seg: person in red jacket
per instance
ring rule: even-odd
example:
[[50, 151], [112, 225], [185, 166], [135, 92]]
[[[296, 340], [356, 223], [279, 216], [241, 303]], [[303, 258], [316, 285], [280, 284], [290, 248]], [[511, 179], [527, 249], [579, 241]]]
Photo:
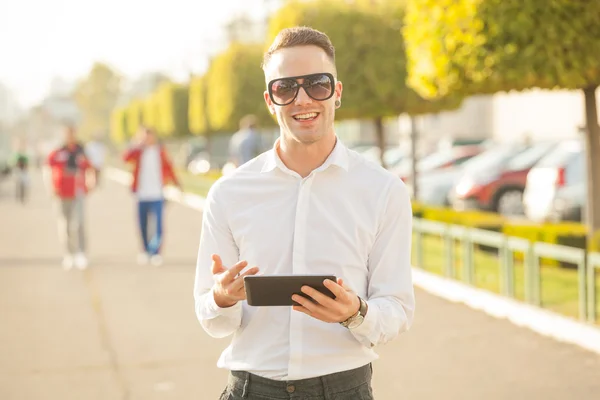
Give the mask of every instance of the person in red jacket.
[[[162, 258], [160, 254], [163, 237], [163, 214], [164, 198], [163, 189], [165, 185], [171, 182], [181, 189], [179, 182], [174, 172], [172, 164], [164, 146], [158, 142], [155, 132], [149, 128], [143, 127], [140, 133], [139, 143], [126, 151], [123, 157], [124, 161], [133, 164], [133, 180], [131, 189], [136, 196], [138, 203], [138, 218], [141, 237], [144, 251], [138, 256], [138, 262], [143, 265], [149, 262], [153, 265], [158, 266], [162, 264]], [[154, 233], [149, 236], [148, 223], [151, 216], [154, 220]]]
[[83, 146], [77, 141], [75, 128], [69, 125], [65, 130], [65, 140], [63, 145], [53, 151], [48, 155], [47, 162], [51, 170], [52, 182], [52, 188], [59, 201], [60, 218], [59, 223], [60, 236], [64, 241], [66, 249], [63, 261], [63, 267], [68, 270], [75, 266], [80, 269], [84, 269], [89, 265], [85, 252], [86, 248], [85, 233], [84, 203], [88, 190], [86, 183], [86, 170], [91, 166], [85, 154]]

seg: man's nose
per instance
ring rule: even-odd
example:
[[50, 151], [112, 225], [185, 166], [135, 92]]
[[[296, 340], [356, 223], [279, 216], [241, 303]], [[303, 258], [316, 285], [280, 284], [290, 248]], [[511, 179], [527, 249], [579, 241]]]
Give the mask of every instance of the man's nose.
[[305, 88], [300, 86], [298, 94], [295, 100], [295, 104], [298, 105], [304, 105], [309, 104], [313, 102], [313, 99], [307, 94]]

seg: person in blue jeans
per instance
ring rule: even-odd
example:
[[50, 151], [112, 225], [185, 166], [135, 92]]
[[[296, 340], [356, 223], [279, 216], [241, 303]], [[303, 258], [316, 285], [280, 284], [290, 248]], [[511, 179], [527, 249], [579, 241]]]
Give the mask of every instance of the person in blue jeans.
[[[181, 186], [174, 172], [172, 164], [163, 145], [159, 143], [154, 132], [148, 128], [142, 128], [139, 142], [127, 151], [124, 156], [124, 161], [134, 164], [132, 190], [138, 199], [138, 213], [139, 227], [144, 250], [138, 257], [138, 263], [145, 264], [149, 262], [153, 265], [157, 266], [161, 265], [163, 261], [160, 254], [163, 241], [163, 218], [164, 198], [163, 189], [166, 184], [173, 183], [181, 190]], [[148, 223], [153, 222], [152, 226]]]

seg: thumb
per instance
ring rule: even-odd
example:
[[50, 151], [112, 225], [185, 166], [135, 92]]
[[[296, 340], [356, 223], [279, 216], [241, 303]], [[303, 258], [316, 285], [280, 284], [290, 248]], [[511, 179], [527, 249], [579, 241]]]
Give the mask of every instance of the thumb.
[[223, 266], [222, 261], [219, 255], [213, 253], [212, 258], [213, 261], [211, 271], [212, 269], [212, 274], [216, 274], [224, 272], [226, 270]]

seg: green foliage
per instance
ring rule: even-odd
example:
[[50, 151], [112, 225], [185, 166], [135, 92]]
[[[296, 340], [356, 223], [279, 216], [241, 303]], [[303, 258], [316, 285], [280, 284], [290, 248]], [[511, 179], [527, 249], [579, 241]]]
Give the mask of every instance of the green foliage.
[[74, 94], [74, 98], [81, 113], [82, 119], [81, 124], [78, 129], [80, 134], [83, 138], [89, 138], [94, 135], [100, 134], [106, 137], [109, 135], [110, 127], [110, 117], [120, 92], [120, 86], [121, 80], [120, 76], [107, 65], [100, 63], [96, 63], [85, 78], [77, 84]]
[[128, 140], [127, 117], [127, 108], [121, 108], [113, 111], [111, 115], [111, 124], [110, 137], [112, 142], [118, 144], [124, 143]]
[[157, 106], [159, 110], [157, 122], [157, 130], [158, 134], [164, 137], [181, 136], [189, 135], [188, 120], [188, 102], [189, 100], [188, 87], [169, 82], [165, 82], [160, 85], [156, 93], [156, 98]]
[[159, 98], [156, 92], [151, 94], [142, 101], [142, 122], [144, 125], [154, 129], [158, 129], [160, 118], [160, 114], [161, 110], [160, 107]]
[[189, 96], [189, 104], [188, 115], [189, 129], [192, 134], [199, 135], [205, 135], [209, 132], [210, 126], [208, 117], [207, 106], [208, 75], [194, 78], [190, 83]]
[[133, 100], [128, 106], [126, 110], [126, 119], [127, 133], [128, 137], [133, 137], [137, 134], [141, 124], [142, 124], [142, 118], [143, 102], [140, 100]]
[[404, 33], [408, 56], [409, 84], [426, 98], [436, 98], [450, 93], [473, 94], [525, 89], [535, 87], [549, 89], [558, 88], [575, 89], [600, 84], [600, 1], [570, 1], [524, 0], [517, 2], [502, 0], [409, 0]]
[[233, 43], [227, 50], [216, 57], [209, 67], [208, 80], [207, 107], [211, 131], [233, 132], [238, 130], [240, 118], [248, 114], [255, 114], [261, 127], [274, 125], [274, 121], [268, 110], [264, 100], [265, 80], [261, 65], [263, 50], [262, 45], [245, 44]]
[[272, 18], [269, 28], [269, 44], [281, 29], [294, 26], [310, 26], [327, 34], [336, 48], [336, 62], [339, 80], [343, 83], [342, 107], [335, 112], [338, 119], [359, 118], [376, 118], [397, 115], [404, 112], [415, 114], [436, 111], [443, 108], [459, 106], [459, 101], [444, 103], [434, 103], [422, 99], [406, 85], [406, 60], [403, 40], [399, 39], [404, 13], [402, 2], [391, 1], [379, 1], [374, 4], [364, 1], [350, 2], [337, 0], [316, 0], [312, 1], [290, 1]]

